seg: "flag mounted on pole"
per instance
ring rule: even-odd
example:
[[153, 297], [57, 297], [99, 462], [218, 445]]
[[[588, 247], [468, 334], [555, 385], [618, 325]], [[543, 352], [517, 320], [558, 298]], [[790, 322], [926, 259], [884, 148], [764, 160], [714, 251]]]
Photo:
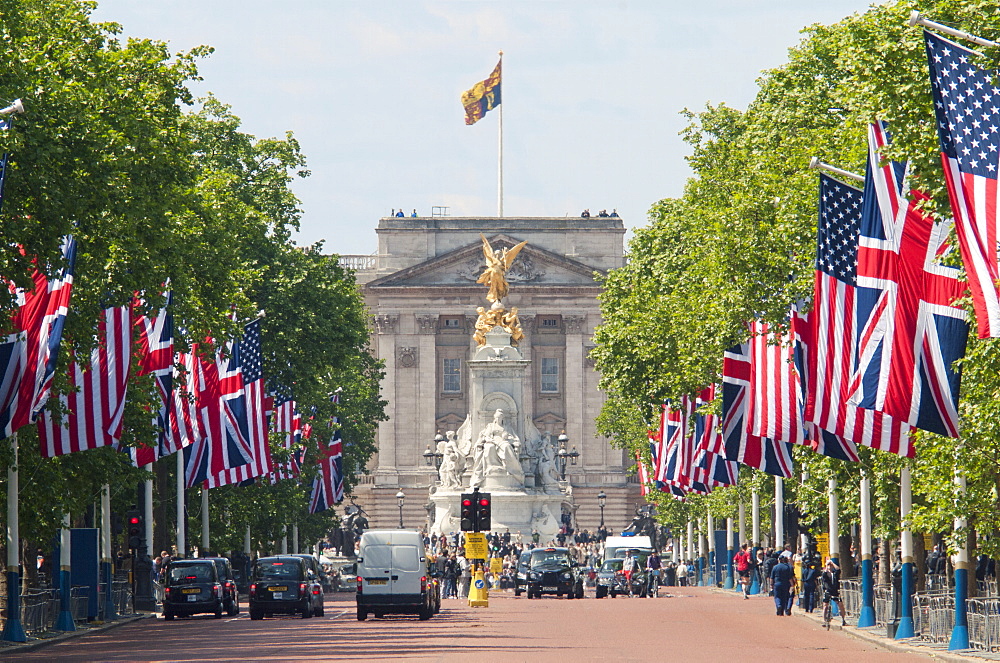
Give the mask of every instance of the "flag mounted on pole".
[[487, 79], [476, 84], [471, 88], [463, 93], [461, 97], [462, 104], [465, 109], [465, 125], [472, 125], [482, 119], [485, 113], [495, 108], [501, 104], [501, 78], [502, 58]]

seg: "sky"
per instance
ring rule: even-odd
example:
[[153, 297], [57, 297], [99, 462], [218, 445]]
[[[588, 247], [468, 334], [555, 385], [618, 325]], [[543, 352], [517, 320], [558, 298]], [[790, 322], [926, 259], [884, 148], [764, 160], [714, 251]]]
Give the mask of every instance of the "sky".
[[806, 25], [832, 23], [867, 8], [871, 0], [454, 0], [446, 1], [384, 0], [100, 0], [93, 19], [121, 23], [124, 36], [166, 40], [174, 53], [209, 44], [216, 50], [198, 66], [203, 80], [190, 85], [197, 97], [211, 92], [243, 120], [243, 130], [263, 139], [293, 132], [308, 160], [311, 176], [292, 185], [304, 212], [295, 242], [304, 245], [323, 240], [326, 253], [374, 254], [378, 219], [394, 208], [429, 216], [433, 206], [446, 206], [451, 216], [496, 216], [499, 109], [466, 127], [460, 94], [491, 73], [502, 50], [504, 216], [578, 216], [582, 210], [617, 209], [627, 228], [646, 226], [648, 209], [659, 199], [679, 196], [690, 172], [684, 157], [690, 152], [679, 135], [687, 123], [680, 113], [723, 102], [743, 110], [755, 95], [760, 71], [782, 65]]

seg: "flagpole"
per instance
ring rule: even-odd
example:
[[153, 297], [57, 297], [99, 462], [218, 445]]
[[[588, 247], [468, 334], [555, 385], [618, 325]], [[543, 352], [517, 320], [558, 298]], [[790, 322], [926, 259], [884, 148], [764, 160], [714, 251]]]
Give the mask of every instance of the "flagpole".
[[179, 558], [183, 558], [185, 554], [186, 543], [185, 538], [185, 473], [184, 454], [182, 450], [176, 453], [177, 461], [176, 466], [177, 474], [176, 529], [176, 553]]
[[20, 554], [19, 517], [19, 487], [17, 433], [15, 432], [9, 437], [12, 454], [12, 460], [7, 469], [7, 561], [6, 576], [7, 586], [6, 609], [7, 618], [3, 631], [2, 640], [10, 642], [26, 642], [27, 638], [21, 622], [20, 588]]
[[502, 62], [503, 50], [499, 51], [501, 75], [501, 102], [499, 105], [498, 130], [498, 217], [502, 218], [504, 216], [503, 211], [503, 121], [504, 93], [502, 78]]
[[210, 534], [209, 511], [209, 490], [203, 487], [201, 493], [202, 523], [202, 535], [200, 556], [207, 555], [207, 552], [210, 551]]

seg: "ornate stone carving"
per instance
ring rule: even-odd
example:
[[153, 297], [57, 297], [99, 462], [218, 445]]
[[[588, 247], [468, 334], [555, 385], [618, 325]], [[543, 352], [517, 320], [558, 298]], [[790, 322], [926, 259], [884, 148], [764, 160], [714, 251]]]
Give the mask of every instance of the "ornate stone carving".
[[415, 347], [401, 347], [397, 349], [397, 363], [404, 368], [411, 368], [416, 366], [418, 362], [418, 349]]
[[575, 315], [564, 315], [562, 318], [565, 325], [567, 334], [578, 334], [582, 333], [585, 320], [585, 316]]
[[396, 314], [379, 314], [374, 316], [374, 322], [377, 334], [394, 334], [397, 328], [399, 316]]
[[418, 324], [419, 334], [434, 334], [437, 330], [438, 316], [431, 314], [425, 314], [421, 315], [417, 315], [416, 320]]
[[596, 362], [590, 353], [597, 347], [593, 345], [583, 345], [584, 357], [584, 361], [586, 365], [590, 368], [595, 368]]
[[511, 344], [516, 346], [524, 336], [518, 316], [518, 307], [513, 307], [508, 311], [501, 307], [496, 309], [495, 305], [488, 311], [483, 307], [477, 307], [478, 317], [475, 324], [475, 332], [473, 336], [479, 348], [486, 344], [486, 336], [493, 328], [498, 326], [511, 335]]
[[[530, 256], [525, 255], [512, 265], [506, 274], [506, 280], [511, 283], [516, 282], [529, 282], [538, 280], [546, 273], [544, 269], [538, 267]], [[485, 259], [472, 258], [461, 265], [456, 272], [457, 277], [476, 283], [486, 267]]]
[[536, 319], [535, 315], [530, 314], [528, 315], [519, 315], [523, 330], [529, 333], [534, 331], [534, 327]]

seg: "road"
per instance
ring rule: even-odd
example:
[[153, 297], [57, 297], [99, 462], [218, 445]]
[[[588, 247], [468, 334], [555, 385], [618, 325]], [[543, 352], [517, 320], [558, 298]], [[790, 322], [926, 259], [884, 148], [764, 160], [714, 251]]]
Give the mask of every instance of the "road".
[[489, 608], [470, 609], [463, 601], [445, 599], [441, 613], [425, 623], [407, 615], [357, 622], [352, 594], [327, 595], [326, 617], [305, 620], [284, 616], [252, 623], [244, 611], [239, 617], [216, 620], [210, 616], [173, 620], [149, 619], [58, 643], [15, 657], [19, 661], [304, 661], [339, 660], [526, 661], [531, 660], [572, 661], [660, 661], [675, 658], [689, 663], [724, 661], [754, 662], [799, 661], [928, 661], [927, 655], [889, 652], [836, 631], [828, 632], [804, 616], [777, 617], [767, 596], [744, 601], [736, 595], [702, 588], [674, 588], [674, 596], [651, 599], [630, 598], [569, 600], [550, 597], [534, 600], [493, 593]]

